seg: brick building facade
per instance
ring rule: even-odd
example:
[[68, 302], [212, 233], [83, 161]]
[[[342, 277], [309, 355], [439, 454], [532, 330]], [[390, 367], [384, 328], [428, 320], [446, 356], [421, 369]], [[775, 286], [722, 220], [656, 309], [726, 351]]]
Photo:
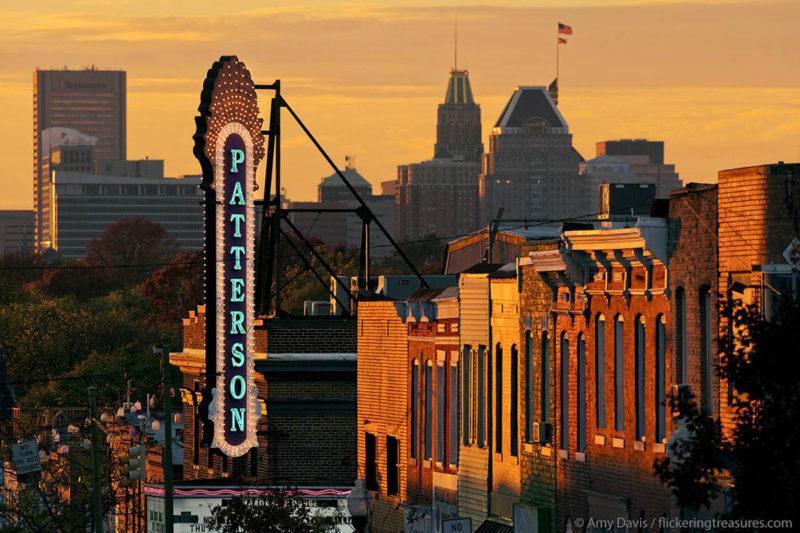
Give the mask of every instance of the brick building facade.
[[171, 356], [171, 362], [180, 367], [183, 374], [184, 481], [213, 479], [248, 480], [268, 484], [292, 486], [352, 486], [356, 477], [356, 325], [353, 319], [328, 319], [313, 317], [305, 319], [256, 321], [255, 341], [256, 349], [255, 373], [262, 413], [257, 430], [259, 446], [242, 457], [229, 458], [217, 450], [202, 447], [203, 425], [199, 418], [200, 391], [205, 387], [205, 307], [201, 306], [184, 321], [184, 351]]

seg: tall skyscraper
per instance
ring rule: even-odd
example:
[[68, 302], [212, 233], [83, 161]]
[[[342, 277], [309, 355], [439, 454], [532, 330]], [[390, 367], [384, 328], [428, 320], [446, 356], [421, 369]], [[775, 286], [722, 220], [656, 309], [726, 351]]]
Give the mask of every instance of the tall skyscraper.
[[52, 137], [42, 133], [49, 128], [58, 127], [70, 128], [97, 139], [94, 149], [94, 157], [101, 159], [126, 159], [126, 73], [122, 71], [105, 71], [92, 68], [81, 70], [35, 70], [33, 80], [33, 165], [33, 185], [36, 241], [37, 247], [48, 247], [47, 239], [42, 233], [46, 226], [42, 218], [44, 214], [41, 208], [46, 202], [45, 196], [49, 194], [49, 177], [43, 173], [43, 159], [50, 154]]
[[435, 148], [434, 158], [449, 158], [473, 162], [479, 162], [483, 149], [481, 138], [481, 113], [480, 106], [475, 104], [467, 70], [452, 70], [446, 92], [445, 102], [438, 107], [437, 137]]
[[494, 126], [489, 141], [489, 151], [484, 155], [483, 170], [480, 179], [481, 225], [488, 223], [503, 208], [503, 218], [549, 220], [578, 216], [592, 211], [586, 208], [589, 193], [579, 177], [578, 165], [582, 158], [572, 145], [572, 138], [567, 124], [545, 86], [529, 87], [516, 88]]
[[478, 208], [478, 176], [480, 172], [480, 160], [483, 149], [481, 141], [481, 109], [474, 101], [468, 71], [452, 69], [444, 100], [438, 109], [437, 139], [432, 160], [398, 166], [398, 179], [396, 183], [397, 223], [399, 239], [415, 239], [431, 234], [446, 237], [463, 235], [476, 229]]

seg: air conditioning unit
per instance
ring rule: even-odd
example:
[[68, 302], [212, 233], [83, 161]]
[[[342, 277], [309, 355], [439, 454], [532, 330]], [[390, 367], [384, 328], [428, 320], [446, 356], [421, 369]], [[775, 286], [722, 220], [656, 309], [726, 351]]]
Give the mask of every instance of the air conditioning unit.
[[534, 422], [533, 425], [532, 438], [533, 442], [543, 444], [551, 442], [552, 436], [552, 424], [545, 422]]

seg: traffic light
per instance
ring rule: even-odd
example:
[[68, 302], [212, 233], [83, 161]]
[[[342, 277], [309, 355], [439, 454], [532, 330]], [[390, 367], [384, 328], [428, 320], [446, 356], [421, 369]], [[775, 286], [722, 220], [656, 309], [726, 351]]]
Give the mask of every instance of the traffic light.
[[135, 486], [136, 482], [144, 479], [145, 467], [143, 455], [144, 451], [144, 446], [136, 446], [130, 447], [127, 455], [120, 457], [120, 464], [125, 466], [120, 466], [120, 474], [122, 478], [120, 485], [124, 487], [130, 487]]

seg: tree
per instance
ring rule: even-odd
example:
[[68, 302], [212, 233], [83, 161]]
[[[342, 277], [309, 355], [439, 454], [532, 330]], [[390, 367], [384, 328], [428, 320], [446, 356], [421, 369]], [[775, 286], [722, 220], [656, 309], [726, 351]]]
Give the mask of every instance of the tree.
[[95, 267], [104, 267], [111, 270], [111, 275], [124, 287], [132, 286], [144, 280], [158, 266], [169, 262], [178, 250], [174, 240], [163, 227], [142, 217], [134, 217], [110, 224], [99, 237], [88, 242], [85, 260], [86, 264]]
[[680, 456], [692, 459], [688, 464], [664, 459], [656, 462], [655, 469], [660, 478], [671, 486], [674, 495], [689, 508], [709, 502], [719, 488], [719, 472], [723, 464], [733, 481], [729, 494], [733, 503], [731, 513], [733, 518], [791, 519], [800, 524], [800, 481], [796, 475], [800, 468], [800, 381], [792, 370], [800, 356], [800, 304], [796, 301], [783, 301], [773, 321], [766, 321], [755, 306], [745, 306], [738, 302], [723, 308], [722, 317], [731, 332], [719, 339], [722, 356], [719, 372], [731, 385], [730, 396], [734, 415], [732, 435], [724, 440], [719, 428], [719, 421], [712, 421], [698, 411], [695, 405], [685, 402], [674, 404], [689, 430], [688, 438], [677, 441], [672, 445], [673, 451], [690, 450]]
[[341, 517], [340, 512], [325, 515], [313, 512], [308, 500], [298, 496], [290, 489], [275, 488], [261, 492], [260, 496], [245, 498], [241, 496], [234, 497], [223, 505], [216, 506], [211, 509], [212, 516], [206, 519], [206, 527], [210, 530], [225, 533], [259, 532], [264, 533], [328, 533], [336, 531], [336, 526]]
[[164, 322], [171, 322], [180, 323], [181, 319], [188, 316], [188, 312], [193, 310], [204, 301], [204, 254], [202, 250], [181, 252], [170, 264], [159, 269], [146, 280], [142, 286], [142, 293], [145, 297], [157, 310], [159, 319]]

